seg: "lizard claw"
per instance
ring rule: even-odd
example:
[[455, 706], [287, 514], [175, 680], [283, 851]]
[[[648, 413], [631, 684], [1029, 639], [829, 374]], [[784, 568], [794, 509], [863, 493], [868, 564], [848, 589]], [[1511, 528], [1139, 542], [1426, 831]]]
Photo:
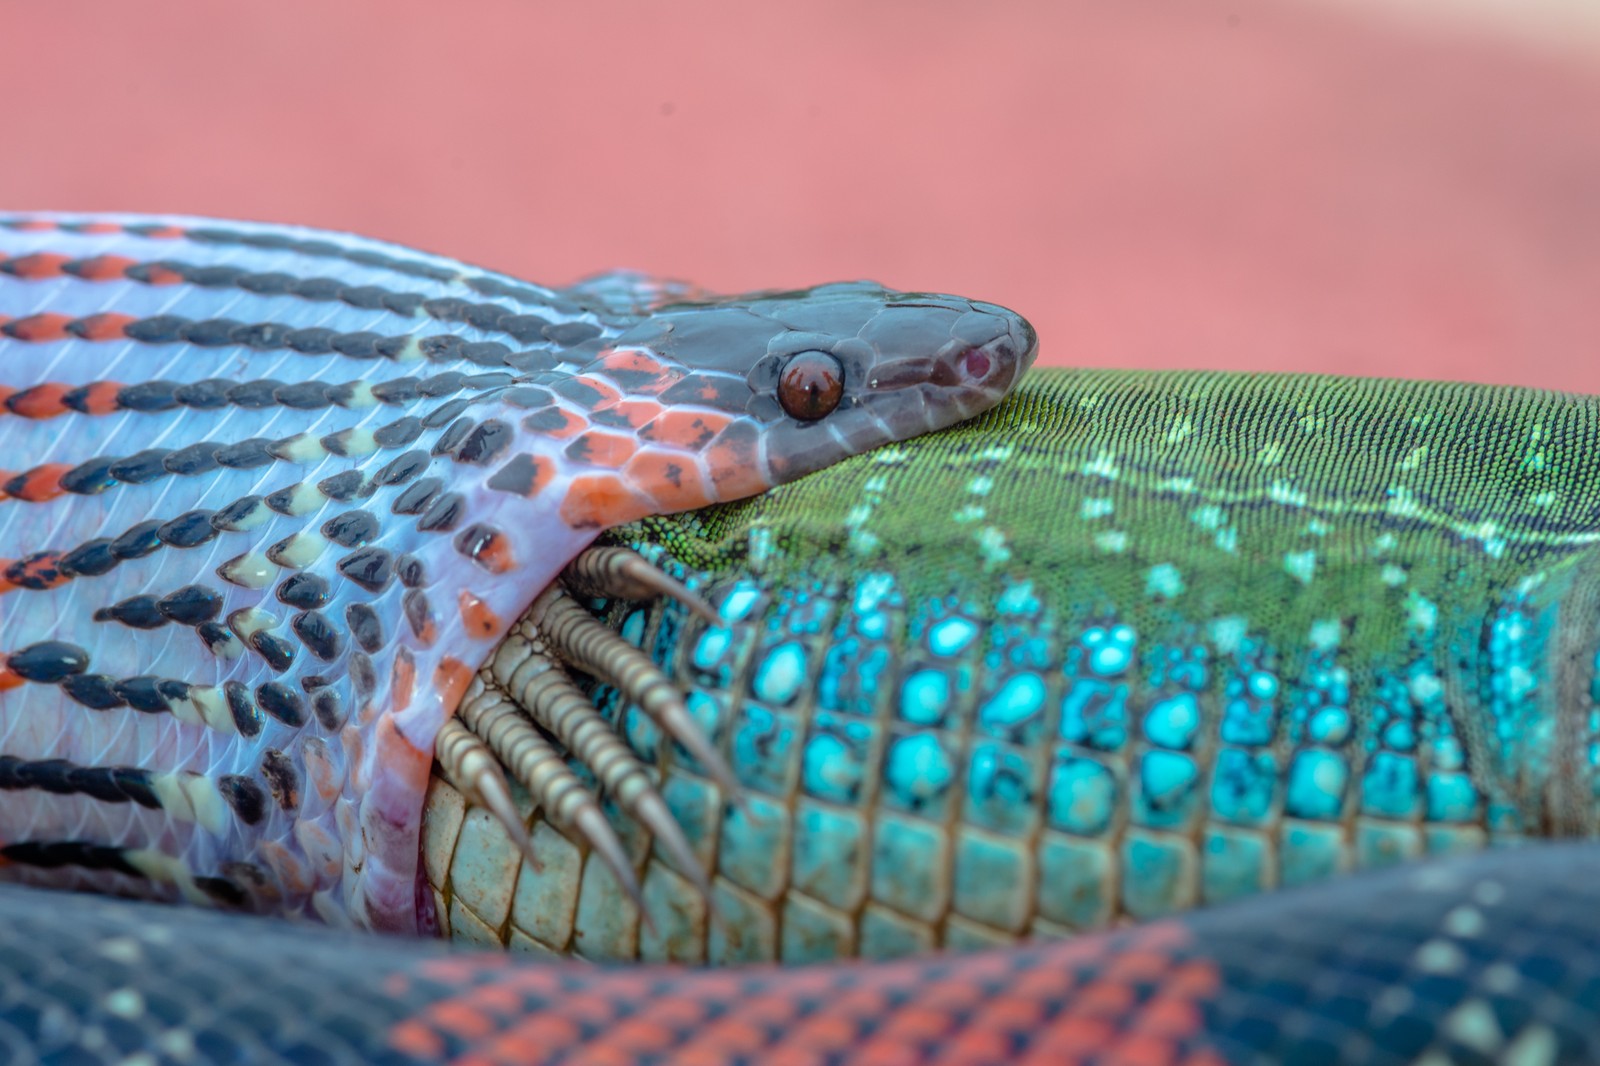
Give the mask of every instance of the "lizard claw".
[[[572, 666], [608, 684], [662, 727], [737, 804], [744, 798], [731, 767], [687, 709], [674, 683], [645, 655], [594, 618], [568, 595], [564, 585], [581, 595], [627, 599], [669, 596], [696, 614], [721, 623], [715, 611], [690, 590], [627, 548], [597, 547], [582, 553], [517, 623], [474, 680], [449, 727], [441, 732], [435, 752], [444, 778], [470, 801], [488, 809], [537, 871], [527, 827], [536, 806], [553, 825], [586, 844], [611, 873], [651, 929], [636, 866], [598, 802], [570, 762], [584, 766], [621, 809], [650, 831], [662, 853], [711, 907], [712, 889], [706, 869], [655, 784], [655, 773], [632, 752], [565, 670]], [[507, 774], [528, 793], [521, 802], [513, 802]]]

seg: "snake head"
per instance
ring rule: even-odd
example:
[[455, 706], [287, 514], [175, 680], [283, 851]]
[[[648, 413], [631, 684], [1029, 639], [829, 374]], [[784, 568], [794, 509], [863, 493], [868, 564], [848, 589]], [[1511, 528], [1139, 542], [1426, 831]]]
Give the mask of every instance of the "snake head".
[[[1002, 399], [1037, 354], [1036, 333], [1024, 318], [1001, 306], [948, 295], [895, 292], [870, 282], [848, 282], [795, 291], [754, 293], [712, 302], [668, 305], [617, 338], [584, 372], [610, 379], [621, 388], [656, 392], [664, 415], [638, 427], [642, 438], [659, 446], [642, 452], [647, 477], [633, 479], [665, 511], [752, 495], [871, 448], [941, 429], [981, 413]], [[684, 492], [676, 502], [649, 485], [662, 479], [669, 453], [676, 453], [676, 488], [691, 480], [704, 488], [703, 499]], [[688, 471], [680, 461], [685, 452], [698, 456], [698, 470]]]

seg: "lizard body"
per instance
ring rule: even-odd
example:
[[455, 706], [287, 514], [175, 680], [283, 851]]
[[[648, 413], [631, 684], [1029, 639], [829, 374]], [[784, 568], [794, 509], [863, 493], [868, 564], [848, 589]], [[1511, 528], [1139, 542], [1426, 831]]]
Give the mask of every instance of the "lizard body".
[[1596, 810], [1596, 538], [1600, 528], [1600, 405], [1592, 398], [1477, 386], [1299, 376], [1040, 370], [990, 415], [932, 437], [864, 456], [750, 502], [635, 524], [616, 535], [708, 588], [731, 624], [709, 628], [674, 604], [617, 609], [612, 622], [657, 656], [726, 751], [749, 794], [747, 811], [729, 804], [694, 762], [604, 688], [599, 692], [637, 752], [663, 764], [663, 789], [716, 883], [724, 930], [696, 905], [673, 862], [633, 834], [648, 899], [675, 924], [653, 930], [579, 874], [580, 851], [535, 822], [547, 869], [518, 868], [489, 824], [439, 783], [425, 841], [430, 879], [457, 939], [605, 958], [719, 962], [889, 956], [1061, 936], [1407, 859], [1534, 837], [1594, 834]]
[[[507, 897], [514, 947], [612, 957], [781, 958], [800, 965], [714, 968], [590, 966], [282, 928], [246, 917], [0, 890], [0, 1040], [22, 1033], [18, 1063], [51, 1062], [54, 1048], [96, 1062], [152, 1049], [189, 1048], [203, 1061], [414, 1063], [645, 1062], [1024, 1062], [1148, 1066], [1294, 1063], [1465, 1064], [1593, 1063], [1600, 1054], [1600, 967], [1592, 949], [1599, 855], [1594, 844], [1555, 844], [1429, 861], [1288, 888], [1297, 847], [1351, 866], [1560, 828], [1538, 715], [1562, 710], [1539, 686], [1571, 665], [1548, 651], [1576, 621], [1565, 596], [1518, 602], [1543, 651], [1507, 661], [1492, 635], [1507, 594], [1582, 587], [1581, 521], [1539, 528], [1550, 539], [1505, 569], [1472, 567], [1481, 525], [1325, 505], [1320, 516], [1283, 486], [1269, 502], [1305, 519], [1361, 516], [1350, 542], [1395, 532], [1383, 561], [1352, 551], [1341, 560], [1352, 578], [1366, 567], [1400, 566], [1434, 607], [1432, 629], [1475, 634], [1444, 656], [1493, 696], [1496, 676], [1524, 668], [1522, 728], [1500, 738], [1501, 761], [1465, 762], [1476, 803], [1429, 807], [1427, 781], [1460, 769], [1436, 747], [1447, 735], [1419, 698], [1409, 753], [1363, 696], [1380, 677], [1356, 656], [1393, 646], [1309, 640], [1297, 624], [1224, 641], [1235, 654], [1254, 638], [1278, 657], [1249, 666], [1279, 677], [1282, 729], [1257, 746], [1287, 767], [1304, 751], [1330, 751], [1350, 768], [1294, 802], [1338, 801], [1323, 819], [1289, 811], [1291, 777], [1273, 780], [1264, 817], [1245, 824], [1212, 794], [1227, 721], [1230, 665], [1210, 628], [1167, 617], [1210, 653], [1193, 689], [1200, 713], [1189, 748], [1160, 744], [1174, 716], [1150, 714], [1169, 697], [1143, 674], [1163, 616], [1147, 606], [1206, 586], [1147, 580], [1163, 561], [1188, 576], [1240, 582], [1214, 592], [1219, 609], [1254, 611], [1280, 574], [1305, 585], [1277, 556], [1300, 547], [1298, 521], [1257, 567], [1204, 562], [1224, 524], [1194, 512], [1218, 482], [1171, 488], [1164, 513], [1200, 531], [1193, 552], [1140, 556], [1137, 544], [1159, 541], [1163, 498], [1136, 510], [1129, 464], [1080, 447], [1118, 429], [1083, 419], [1120, 392], [1123, 421], [1199, 395], [1192, 445], [1224, 456], [1242, 440], [1224, 428], [1250, 395], [1321, 397], [1351, 389], [1388, 400], [1453, 396], [1455, 417], [1500, 412], [1503, 443], [1477, 452], [1463, 480], [1494, 471], [1532, 425], [1553, 425], [1580, 442], [1593, 405], [1585, 398], [1337, 380], [1040, 373], [986, 420], [824, 472], [759, 501], [626, 527], [619, 538], [702, 573], [730, 625], [702, 631], [670, 606], [652, 618], [618, 607], [612, 623], [656, 651], [704, 699], [738, 701], [712, 735], [737, 753], [750, 804], [778, 840], [755, 854], [738, 823], [704, 826], [676, 808], [710, 858], [724, 930], [698, 937], [664, 862], [632, 831], [657, 929], [653, 933], [606, 891], [577, 846], [546, 847], [537, 879], [459, 881], [516, 859], [473, 812], [455, 819], [436, 781], [426, 851], [454, 935], [472, 941], [494, 893]], [[1274, 862], [1245, 867], [1284, 890], [1051, 942], [1074, 928], [1209, 900], [1218, 879], [1202, 839], [1255, 839]], [[1186, 804], [1157, 808], [1137, 767], [1146, 753], [1188, 753], [1204, 771]], [[972, 840], [1026, 868], [1065, 845], [1089, 860], [1067, 882], [1002, 875], [970, 858]], [[806, 858], [806, 810], [860, 820], [904, 862], [898, 869], [835, 833]], [[970, 757], [989, 744], [1034, 759], [1047, 786], [1043, 798], [1016, 787], [980, 792], [992, 761]], [[1547, 450], [1544, 485], [1576, 512], [1589, 501], [1585, 454]], [[913, 941], [971, 948], [1022, 934], [1045, 942], [870, 964], [802, 962], [826, 954], [899, 954]], [[1048, 678], [1042, 736], [1032, 748], [990, 730], [1026, 726], [1031, 700], [996, 698], [1027, 671]], [[1134, 884], [1143, 843], [1190, 849], [1195, 877]], [[851, 740], [927, 736], [956, 758], [917, 758], [903, 790], [889, 739], [852, 758]], [[1415, 490], [1426, 482], [1405, 439], [1376, 436], [1368, 456], [1387, 451]], [[1117, 587], [1133, 596], [1087, 619], [1072, 614], [1077, 589]], [[1446, 705], [1456, 729], [1491, 732], [1500, 704]], [[1130, 539], [1115, 553], [1072, 532], [1119, 514]], [[1419, 759], [1415, 794], [1376, 772], [1383, 751]], [[919, 696], [925, 670], [969, 678], [945, 705]], [[1206, 466], [1235, 491], [1271, 471], [1225, 462]], [[1295, 708], [1340, 670], [1350, 672], [1350, 696]], [[650, 728], [623, 711], [622, 733], [651, 753]], [[834, 885], [860, 885], [860, 905], [827, 910]], [[1392, 633], [1426, 634], [1406, 596]], [[926, 862], [890, 834], [926, 841], [950, 866]], [[812, 673], [790, 669], [795, 642], [821, 657]], [[1043, 534], [1009, 522], [1038, 509], [1054, 522]], [[672, 754], [666, 794], [682, 797], [686, 771]], [[1105, 766], [1120, 790], [1097, 789], [1082, 763]], [[1120, 618], [1134, 639], [1085, 639]], [[524, 896], [556, 905], [525, 926]], [[1113, 508], [1058, 505], [1107, 495], [1122, 488]], [[1337, 661], [1287, 670], [1332, 647]], [[769, 727], [779, 712], [797, 716], [787, 735]], [[1378, 834], [1409, 848], [1362, 850]], [[1367, 806], [1410, 795], [1406, 811]], [[1527, 591], [1528, 563], [1550, 575]], [[1030, 557], [1059, 564], [1029, 575]], [[1151, 826], [1177, 810], [1188, 822]]]

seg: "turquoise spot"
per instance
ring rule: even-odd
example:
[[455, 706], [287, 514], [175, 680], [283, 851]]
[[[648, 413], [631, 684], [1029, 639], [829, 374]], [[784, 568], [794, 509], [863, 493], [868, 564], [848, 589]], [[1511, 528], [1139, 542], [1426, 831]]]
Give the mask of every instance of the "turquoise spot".
[[724, 599], [719, 612], [724, 619], [731, 622], [744, 620], [757, 605], [760, 599], [760, 587], [754, 581], [740, 580], [733, 585]]
[[824, 732], [807, 740], [802, 762], [802, 786], [807, 793], [841, 803], [848, 795], [848, 790], [858, 779], [858, 775], [849, 774], [850, 780], [840, 780], [837, 774], [832, 774], [849, 756], [849, 748], [842, 738]]
[[1290, 765], [1286, 793], [1286, 813], [1292, 816], [1311, 820], [1330, 821], [1337, 820], [1342, 808], [1349, 775], [1349, 764], [1337, 754], [1317, 749], [1309, 749], [1297, 753]]
[[853, 713], [864, 714], [869, 712], [861, 709], [854, 699], [856, 693], [851, 691], [851, 682], [856, 672], [856, 662], [862, 651], [862, 643], [854, 638], [843, 638], [831, 645], [824, 654], [817, 678], [817, 703], [820, 708], [836, 711], [849, 710]]
[[1019, 727], [1036, 718], [1042, 711], [1046, 695], [1046, 687], [1042, 678], [1032, 673], [1018, 673], [1009, 678], [979, 711], [979, 725], [992, 734], [1014, 733]]
[[1461, 772], [1436, 772], [1429, 775], [1426, 787], [1428, 820], [1443, 822], [1466, 822], [1476, 819], [1479, 802], [1479, 798], [1468, 774]]
[[1109, 628], [1095, 627], [1086, 630], [1082, 638], [1083, 645], [1089, 650], [1088, 665], [1091, 672], [1102, 677], [1119, 676], [1131, 666], [1137, 637], [1134, 629], [1125, 625], [1117, 625]]
[[862, 615], [881, 611], [887, 601], [895, 596], [895, 583], [892, 576], [882, 573], [871, 573], [864, 576], [858, 583], [855, 589], [852, 605], [854, 612]]
[[825, 655], [817, 680], [817, 704], [823, 709], [868, 716], [875, 714], [890, 660], [889, 649], [881, 645], [866, 646], [854, 638], [846, 638], [830, 646]]
[[622, 707], [622, 698], [620, 692], [611, 685], [599, 685], [591, 694], [590, 699], [597, 712], [609, 723], [615, 723]]
[[941, 671], [930, 669], [922, 669], [908, 676], [902, 684], [900, 703], [900, 718], [918, 725], [936, 725], [942, 722], [950, 701], [951, 686], [949, 677]]
[[1033, 762], [1022, 749], [986, 740], [974, 745], [968, 767], [968, 784], [964, 807], [964, 821], [1014, 835], [1024, 835], [1031, 832], [1036, 822], [1036, 796], [1038, 789]]
[[1414, 749], [1416, 741], [1415, 733], [1411, 723], [1404, 719], [1391, 722], [1383, 731], [1383, 742], [1386, 747], [1399, 752], [1409, 752]]
[[692, 658], [693, 666], [704, 672], [712, 672], [725, 655], [732, 640], [732, 631], [723, 627], [709, 628], [697, 641]]
[[657, 666], [668, 668], [669, 664], [675, 661], [684, 645], [683, 631], [686, 612], [673, 603], [662, 610], [650, 650], [650, 656]]
[[636, 648], [642, 648], [645, 636], [647, 613], [643, 609], [631, 611], [626, 617], [619, 631], [621, 636]]
[[1062, 739], [1107, 751], [1120, 750], [1127, 741], [1127, 711], [1128, 685], [1089, 679], [1075, 680], [1062, 700], [1062, 714], [1059, 730]]
[[790, 641], [776, 646], [761, 661], [752, 680], [752, 691], [759, 698], [775, 705], [789, 705], [799, 693], [807, 675], [806, 649], [798, 642]]
[[1195, 760], [1186, 755], [1162, 750], [1146, 752], [1140, 762], [1140, 786], [1135, 813], [1136, 820], [1141, 824], [1157, 828], [1169, 828], [1182, 824], [1193, 807], [1199, 770]]
[[870, 640], [884, 640], [888, 632], [889, 618], [886, 613], [879, 611], [874, 611], [856, 616], [855, 627], [857, 633]]
[[1342, 667], [1336, 667], [1332, 672], [1332, 679], [1328, 687], [1332, 700], [1341, 705], [1348, 704], [1350, 693], [1350, 682], [1348, 670]]
[[1008, 581], [996, 600], [996, 610], [1000, 615], [1030, 617], [1041, 613], [1042, 605], [1034, 590], [1032, 581], [1018, 582]]
[[898, 737], [890, 743], [886, 756], [884, 772], [884, 785], [887, 792], [886, 798], [902, 809], [917, 810], [944, 798], [954, 779], [954, 761], [937, 735], [925, 732]]
[[1362, 808], [1365, 813], [1388, 818], [1409, 818], [1415, 813], [1420, 799], [1420, 785], [1415, 759], [1385, 751], [1375, 753], [1363, 778], [1362, 787]]
[[1048, 817], [1053, 827], [1081, 836], [1097, 836], [1106, 832], [1110, 826], [1117, 799], [1116, 778], [1108, 768], [1094, 760], [1070, 754], [1069, 749], [1058, 749], [1048, 785]]
[[813, 590], [801, 589], [788, 594], [776, 612], [785, 630], [793, 635], [821, 635], [832, 615], [834, 603], [832, 599]]
[[1250, 746], [1261, 746], [1271, 743], [1273, 736], [1273, 726], [1276, 712], [1272, 705], [1258, 706], [1245, 699], [1236, 698], [1228, 701], [1219, 732], [1222, 740], [1228, 743]]
[[946, 657], [955, 656], [971, 644], [980, 631], [975, 623], [965, 617], [955, 616], [942, 620], [929, 628], [927, 641], [929, 649], [937, 656]]
[[1186, 749], [1192, 741], [1200, 723], [1200, 715], [1198, 702], [1194, 694], [1185, 692], [1160, 700], [1151, 707], [1144, 722], [1144, 732], [1152, 743], [1168, 748]]
[[801, 764], [801, 784], [804, 792], [818, 798], [846, 804], [858, 802], [862, 796], [874, 727], [869, 723], [851, 720], [823, 712], [818, 714], [812, 725], [812, 734], [806, 742]]
[[746, 704], [733, 737], [731, 762], [740, 780], [747, 786], [779, 795], [786, 795], [791, 777], [791, 770], [798, 756], [797, 731], [792, 716], [782, 712], [774, 712], [755, 704]]
[[1447, 736], [1440, 738], [1433, 743], [1433, 764], [1441, 769], [1453, 771], [1461, 769], [1464, 765], [1465, 757], [1461, 744], [1456, 738]]
[[1318, 711], [1310, 721], [1309, 732], [1312, 739], [1320, 743], [1338, 744], [1348, 738], [1351, 727], [1350, 714], [1342, 707], [1329, 707]]
[[822, 654], [822, 668], [816, 680], [816, 705], [827, 711], [844, 711], [848, 714], [877, 714], [878, 695], [883, 689], [883, 678], [890, 665], [890, 651], [882, 645], [865, 645], [852, 637], [845, 637]]
[[657, 760], [658, 746], [662, 737], [662, 731], [659, 725], [635, 706], [630, 705], [623, 715], [621, 732], [630, 749], [647, 763], [653, 763]]
[[1247, 677], [1247, 686], [1251, 695], [1257, 699], [1264, 700], [1269, 700], [1277, 694], [1279, 687], [1279, 680], [1273, 673], [1266, 671], [1254, 671]]
[[1271, 805], [1277, 780], [1277, 766], [1270, 753], [1249, 751], [1239, 748], [1225, 747], [1217, 752], [1211, 791], [1211, 802], [1218, 819], [1237, 824], [1258, 825], [1266, 821]]
[[1174, 684], [1197, 691], [1205, 687], [1209, 674], [1204, 660], [1186, 659], [1174, 664], [1168, 671], [1168, 675]]

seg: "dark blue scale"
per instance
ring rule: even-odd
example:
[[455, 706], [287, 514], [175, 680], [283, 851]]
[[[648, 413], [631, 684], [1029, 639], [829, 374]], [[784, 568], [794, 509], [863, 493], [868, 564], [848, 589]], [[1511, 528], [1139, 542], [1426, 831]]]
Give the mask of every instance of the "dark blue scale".
[[269, 748], [263, 755], [260, 765], [260, 772], [269, 792], [278, 806], [286, 812], [293, 813], [298, 809], [302, 793], [302, 780], [293, 758], [281, 750]]

